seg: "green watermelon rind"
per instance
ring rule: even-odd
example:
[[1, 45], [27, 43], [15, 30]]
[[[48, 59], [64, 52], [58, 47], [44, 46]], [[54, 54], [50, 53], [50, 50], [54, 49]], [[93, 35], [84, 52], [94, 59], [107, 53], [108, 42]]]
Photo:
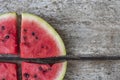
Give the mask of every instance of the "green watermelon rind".
[[[61, 48], [61, 52], [62, 51], [60, 55], [63, 56], [61, 55], [66, 55], [66, 52], [65, 47], [63, 41], [60, 37], [59, 35], [51, 25], [46, 22], [46, 21], [39, 17], [35, 15], [27, 13], [22, 13], [22, 17], [24, 21], [24, 19], [34, 21], [38, 23], [40, 26], [41, 24], [45, 27], [43, 28], [49, 31], [47, 32], [50, 32], [51, 35], [55, 37], [55, 42], [56, 40], [58, 44], [59, 42], [59, 48]], [[67, 62], [63, 62], [63, 66], [61, 67], [63, 67], [61, 71], [63, 72], [59, 72], [58, 77], [54, 80], [63, 80], [64, 76], [66, 72], [67, 64]], [[61, 75], [61, 73], [62, 73], [62, 74]]]

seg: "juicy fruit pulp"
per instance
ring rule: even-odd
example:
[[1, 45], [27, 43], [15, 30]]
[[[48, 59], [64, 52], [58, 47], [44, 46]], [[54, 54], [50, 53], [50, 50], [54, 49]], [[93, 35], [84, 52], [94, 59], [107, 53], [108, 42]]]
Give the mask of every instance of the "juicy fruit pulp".
[[[65, 48], [61, 39], [57, 33], [55, 31], [50, 25], [40, 18], [36, 16], [29, 14], [24, 13], [23, 15], [22, 13], [22, 18], [21, 35], [21, 41], [20, 45], [21, 53], [21, 57], [26, 58], [44, 58], [51, 57], [55, 56], [66, 55]], [[48, 64], [41, 64], [27, 63], [23, 62], [22, 65], [22, 79], [24, 80], [28, 79], [29, 80], [62, 80], [64, 76], [66, 69], [66, 62], [61, 63], [57, 64], [53, 64], [52, 66]]]
[[[66, 55], [65, 48], [63, 43], [60, 37], [50, 25], [42, 19], [34, 15], [24, 13], [23, 15], [22, 13], [22, 21], [21, 32], [20, 53], [21, 56], [19, 57], [26, 58], [42, 58], [53, 57], [57, 56]], [[64, 76], [66, 69], [66, 62], [53, 64], [39, 64], [22, 62], [22, 80], [62, 80]], [[17, 54], [18, 50], [17, 30], [16, 26], [17, 22], [16, 15], [15, 13], [9, 13], [1, 16], [0, 17], [0, 53], [9, 54]], [[15, 64], [7, 63], [0, 63], [0, 80], [17, 80], [16, 70], [16, 66]]]
[[[60, 75], [64, 73], [60, 73], [62, 72], [60, 71], [64, 69], [64, 65], [65, 63], [60, 64], [62, 63], [50, 64], [39, 64], [29, 63], [23, 62], [22, 65], [22, 76], [23, 80], [61, 80], [61, 79], [56, 77], [60, 76]], [[59, 73], [58, 71], [59, 69]]]
[[17, 39], [17, 26], [16, 28], [17, 23], [16, 14], [14, 13], [10, 13], [2, 15], [0, 17], [0, 54], [17, 54], [18, 50]]
[[52, 57], [56, 56], [65, 55], [66, 53], [65, 54], [65, 49], [62, 41], [60, 37], [59, 36], [52, 27], [43, 20], [40, 18], [39, 18], [36, 16], [29, 14], [22, 14], [22, 19], [21, 34], [21, 41], [20, 45], [21, 53], [21, 57], [26, 58], [38, 58], [36, 57], [41, 58]]
[[0, 63], [0, 80], [17, 80], [16, 66], [15, 64], [9, 63]]
[[55, 43], [52, 37], [47, 34], [47, 32], [46, 32], [42, 29], [36, 26], [38, 25], [34, 22], [31, 24], [32, 23], [28, 21], [24, 21], [22, 24], [22, 29], [21, 44], [21, 57], [26, 57], [24, 58], [29, 57], [36, 57], [34, 58], [39, 57], [49, 57], [59, 55], [59, 49]]

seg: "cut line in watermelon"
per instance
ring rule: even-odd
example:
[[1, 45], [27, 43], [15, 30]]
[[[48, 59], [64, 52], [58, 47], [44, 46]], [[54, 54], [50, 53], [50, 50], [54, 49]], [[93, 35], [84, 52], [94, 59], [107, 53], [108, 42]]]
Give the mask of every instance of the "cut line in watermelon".
[[8, 13], [0, 15], [0, 54], [17, 54], [18, 52], [18, 46], [17, 39], [18, 41], [17, 36], [17, 18], [16, 13]]
[[[26, 58], [43, 58], [59, 56], [66, 55], [65, 47], [62, 40], [56, 31], [45, 21], [41, 18], [37, 16], [31, 14], [25, 13], [23, 13], [22, 16], [21, 34], [21, 41], [20, 45], [21, 53], [21, 57]], [[37, 80], [62, 80], [65, 74], [66, 70], [67, 62], [58, 63], [54, 64], [51, 68], [49, 64], [47, 65], [43, 64], [39, 64], [29, 63], [23, 62], [22, 65], [22, 79], [24, 80], [28, 79], [33, 80], [39, 79]], [[45, 66], [43, 67], [41, 67], [41, 71], [37, 69], [41, 66]]]
[[[60, 56], [66, 55], [65, 47], [62, 40], [58, 34], [46, 21], [39, 17], [38, 16], [26, 13], [23, 13], [22, 16], [21, 34], [20, 45], [20, 57], [25, 58], [44, 58]], [[66, 70], [67, 62], [58, 63], [52, 64], [38, 64], [32, 63], [22, 62], [22, 80], [36, 80], [38, 77], [38, 80], [62, 80], [65, 74]], [[18, 53], [18, 49], [17, 24], [17, 18], [16, 13], [8, 13], [0, 16], [0, 54], [16, 54]], [[15, 64], [4, 63], [5, 64], [4, 67], [0, 68], [0, 71], [2, 73], [3, 69], [5, 71], [5, 69], [8, 70], [10, 69], [10, 72], [5, 72], [2, 74], [0, 74], [0, 75], [2, 79], [3, 80], [5, 79], [1, 76], [4, 76], [3, 74], [7, 75], [11, 75], [9, 76], [5, 76], [7, 78], [4, 80], [17, 80], [16, 77], [16, 72], [15, 74], [16, 69]], [[0, 67], [4, 64], [2, 63], [0, 63]], [[38, 70], [39, 68], [39, 71], [35, 71]], [[12, 74], [7, 74], [10, 73]], [[8, 67], [9, 65], [9, 69]], [[13, 74], [12, 72], [13, 70]], [[6, 65], [8, 66], [5, 66]]]

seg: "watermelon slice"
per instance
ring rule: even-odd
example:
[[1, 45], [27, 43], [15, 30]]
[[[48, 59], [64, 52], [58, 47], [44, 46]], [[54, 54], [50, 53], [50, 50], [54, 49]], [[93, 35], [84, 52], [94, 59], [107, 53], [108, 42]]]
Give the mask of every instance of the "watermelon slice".
[[16, 13], [7, 13], [0, 16], [0, 54], [17, 54], [18, 50], [17, 39], [17, 26], [16, 28], [17, 22]]
[[[47, 22], [40, 18], [36, 16], [31, 14], [23, 13], [22, 16], [21, 34], [21, 41], [20, 45], [21, 55], [22, 58], [42, 58], [53, 57], [57, 56], [66, 55], [65, 47], [64, 46], [63, 42], [58, 34]], [[23, 62], [22, 65], [22, 79], [25, 80], [62, 80], [64, 76], [66, 69], [66, 62], [54, 64], [51, 67], [51, 64], [39, 64], [29, 63]], [[40, 69], [41, 67], [41, 71]]]
[[29, 63], [23, 62], [22, 65], [22, 77], [23, 79], [21, 80], [62, 80], [64, 75], [63, 73], [65, 73], [65, 69], [66, 69], [64, 65], [66, 65], [66, 63], [62, 63], [50, 64], [39, 64]]
[[25, 13], [23, 13], [22, 16], [22, 20], [21, 35], [21, 41], [20, 45], [21, 53], [21, 57], [26, 58], [36, 58], [36, 57], [40, 58], [53, 57], [57, 56], [64, 55], [66, 54], [65, 49], [63, 42], [60, 37], [54, 29], [46, 22], [42, 19], [34, 15], [29, 14]]
[[17, 80], [17, 74], [16, 65], [11, 63], [0, 63], [0, 80]]

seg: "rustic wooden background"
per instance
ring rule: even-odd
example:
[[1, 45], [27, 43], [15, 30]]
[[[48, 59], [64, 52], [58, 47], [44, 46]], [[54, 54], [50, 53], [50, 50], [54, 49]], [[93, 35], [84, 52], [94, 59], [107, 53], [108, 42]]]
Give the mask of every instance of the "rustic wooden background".
[[[63, 40], [64, 40], [68, 55], [96, 55], [115, 56], [120, 55], [120, 0], [0, 0], [0, 13], [11, 12], [16, 12], [19, 14], [22, 12], [27, 12], [35, 14], [40, 16], [50, 23], [57, 31], [59, 33]], [[64, 80], [120, 80], [120, 61], [118, 60], [116, 61], [74, 61], [68, 62], [68, 67], [66, 75]]]

